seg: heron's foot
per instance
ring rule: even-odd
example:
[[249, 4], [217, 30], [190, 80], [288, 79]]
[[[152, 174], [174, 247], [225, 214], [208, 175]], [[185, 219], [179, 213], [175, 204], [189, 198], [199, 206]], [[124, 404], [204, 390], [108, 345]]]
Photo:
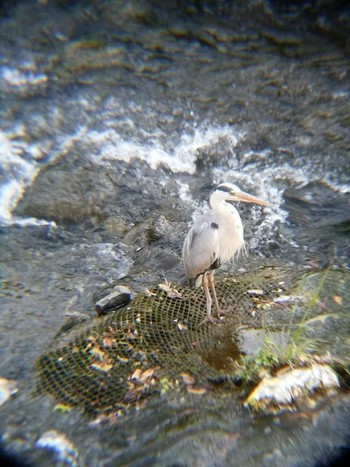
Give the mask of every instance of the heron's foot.
[[216, 311], [216, 315], [217, 319], [223, 318], [227, 316], [228, 314], [228, 312], [221, 309], [222, 308], [217, 308]]
[[198, 327], [202, 326], [203, 324], [208, 322], [216, 326], [217, 325], [223, 322], [221, 320], [220, 318], [217, 318], [211, 315], [206, 315], [204, 319], [199, 323]]

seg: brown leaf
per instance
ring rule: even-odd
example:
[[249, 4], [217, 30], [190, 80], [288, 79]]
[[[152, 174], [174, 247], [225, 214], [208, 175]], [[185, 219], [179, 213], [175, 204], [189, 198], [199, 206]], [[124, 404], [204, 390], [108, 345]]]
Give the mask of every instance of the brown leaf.
[[182, 377], [182, 378], [185, 385], [193, 385], [195, 383], [195, 379], [189, 374], [184, 372], [179, 375]]
[[99, 371], [107, 372], [114, 366], [110, 363], [102, 362], [96, 362], [92, 364], [91, 363], [91, 368], [92, 368]]
[[186, 330], [188, 330], [188, 327], [185, 325], [179, 322], [177, 325], [178, 325], [178, 329], [181, 331]]
[[115, 343], [115, 339], [109, 337], [105, 337], [103, 340], [103, 344], [105, 348], [110, 348], [114, 346], [116, 342]]
[[143, 384], [154, 375], [155, 368], [150, 368], [146, 370], [143, 373], [142, 371], [139, 367], [138, 369], [136, 369], [131, 377], [131, 379], [141, 384]]
[[260, 289], [250, 289], [249, 291], [248, 289], [248, 294], [254, 296], [259, 296], [264, 295], [264, 291]]
[[131, 377], [132, 380], [139, 380], [142, 373], [142, 370], [139, 368], [137, 368], [134, 372]]
[[116, 355], [116, 357], [120, 362], [125, 363], [129, 362], [129, 359], [125, 357], [119, 356], [121, 355]]
[[207, 391], [207, 389], [203, 388], [195, 388], [192, 386], [187, 386], [187, 388], [186, 388], [188, 392], [193, 394], [202, 395], [206, 393]]
[[150, 378], [151, 378], [155, 370], [154, 368], [149, 368], [141, 374], [139, 380], [140, 382], [144, 382]]
[[338, 304], [338, 305], [342, 305], [342, 297], [337, 295], [333, 296], [333, 298], [334, 302]]
[[100, 347], [97, 346], [93, 348], [88, 352], [92, 355], [97, 359], [101, 361], [103, 361], [105, 358], [105, 354]]

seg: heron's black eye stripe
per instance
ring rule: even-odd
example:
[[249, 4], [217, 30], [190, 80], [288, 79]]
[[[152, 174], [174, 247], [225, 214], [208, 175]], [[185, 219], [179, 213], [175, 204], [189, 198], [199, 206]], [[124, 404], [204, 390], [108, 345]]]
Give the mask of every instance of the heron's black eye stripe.
[[219, 225], [217, 223], [213, 222], [211, 224], [211, 228], [214, 229], [218, 229], [219, 227]]
[[231, 191], [232, 193], [232, 188], [225, 185], [220, 185], [215, 189], [217, 190], [230, 193]]

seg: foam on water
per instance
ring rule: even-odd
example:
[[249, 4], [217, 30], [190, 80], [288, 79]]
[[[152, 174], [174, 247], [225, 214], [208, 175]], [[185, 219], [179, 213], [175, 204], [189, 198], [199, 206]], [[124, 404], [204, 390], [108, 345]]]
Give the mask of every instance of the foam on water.
[[1, 73], [0, 88], [6, 88], [6, 90], [13, 88], [14, 91], [19, 92], [17, 91], [23, 92], [28, 90], [28, 88], [33, 87], [40, 86], [47, 83], [48, 77], [44, 74], [36, 72], [36, 67], [34, 63], [30, 62], [25, 62], [18, 67], [1, 66]]
[[25, 146], [23, 141], [13, 139], [14, 134], [7, 134], [0, 130], [0, 155], [1, 171], [0, 200], [0, 223], [5, 225], [13, 223], [12, 212], [18, 200], [23, 194], [25, 188], [31, 181], [35, 175], [36, 171], [35, 163], [31, 163], [24, 158], [25, 150]]
[[0, 225], [11, 225], [13, 224], [25, 226], [30, 225], [42, 225], [46, 224], [55, 225], [53, 221], [49, 221], [32, 218], [21, 219], [14, 217], [12, 213], [24, 193], [26, 188], [31, 185], [41, 169], [46, 164], [42, 162], [43, 157], [50, 153], [47, 162], [54, 160], [61, 155], [68, 153], [75, 143], [84, 139], [86, 128], [78, 128], [76, 132], [68, 137], [58, 138], [57, 149], [51, 150], [52, 142], [45, 140], [34, 143], [27, 143], [26, 138], [25, 129], [18, 126], [11, 132], [5, 132], [0, 130]]
[[[331, 190], [341, 193], [350, 193], [350, 186], [336, 183], [328, 176], [324, 176], [319, 173], [318, 169], [306, 164], [302, 167], [296, 167], [286, 163], [272, 166], [269, 162], [270, 150], [258, 152], [247, 152], [239, 161], [233, 157], [230, 164], [231, 169], [220, 167], [214, 169], [214, 180], [217, 184], [223, 181], [228, 181], [237, 184], [240, 188], [269, 202], [269, 206], [263, 209], [265, 214], [261, 215], [261, 209], [252, 206], [251, 215], [262, 222], [255, 222], [255, 226], [254, 236], [251, 238], [249, 246], [252, 249], [258, 249], [262, 239], [266, 239], [273, 238], [275, 229], [279, 223], [283, 223], [287, 222], [288, 212], [283, 208], [284, 198], [283, 199], [284, 190], [281, 185], [288, 186], [292, 185], [295, 187], [300, 188], [312, 182], [322, 182], [327, 184]], [[250, 164], [249, 169], [239, 168], [252, 158], [258, 162], [258, 166], [254, 168], [254, 164]], [[293, 247], [300, 247], [291, 239], [286, 239]]]
[[179, 198], [183, 201], [189, 203], [193, 203], [194, 201], [192, 196], [190, 192], [190, 188], [188, 184], [189, 183], [185, 183], [178, 181], [177, 182], [178, 186], [178, 190]]
[[341, 184], [333, 180], [332, 179], [330, 176], [325, 176], [323, 181], [329, 186], [329, 188], [343, 194], [350, 193], [350, 184]]
[[[231, 126], [225, 125], [220, 126], [203, 123], [185, 130], [180, 134], [165, 134], [163, 130], [156, 128], [154, 132], [146, 132], [132, 124], [133, 131], [131, 136], [123, 136], [108, 125], [104, 131], [92, 130], [83, 125], [77, 126], [72, 134], [58, 133], [55, 138], [29, 143], [27, 141], [25, 129], [18, 126], [11, 131], [0, 131], [0, 175], [0, 224], [9, 225], [16, 223], [22, 225], [38, 225], [49, 222], [32, 218], [24, 219], [15, 219], [12, 213], [25, 190], [33, 181], [41, 169], [48, 162], [70, 152], [77, 145], [84, 148], [84, 154], [95, 163], [103, 165], [112, 160], [124, 161], [131, 164], [135, 160], [142, 160], [155, 170], [162, 166], [169, 171], [169, 176], [178, 182], [179, 198], [201, 211], [203, 207], [192, 197], [188, 184], [180, 180], [183, 174], [195, 175], [197, 168], [196, 164], [199, 154], [225, 151], [225, 164], [213, 169], [214, 182], [230, 181], [237, 184], [244, 190], [262, 198], [269, 202], [261, 229], [274, 225], [277, 221], [285, 222], [288, 213], [280, 207], [283, 203], [283, 190], [280, 185], [292, 184], [302, 186], [313, 180], [320, 180], [320, 176], [313, 173], [313, 168], [298, 168], [290, 166], [287, 162], [277, 167], [271, 164], [269, 150], [258, 152], [248, 152], [238, 159], [236, 152], [237, 145], [246, 136]], [[336, 184], [328, 177], [325, 181], [332, 189], [345, 193], [350, 191], [350, 186]]]
[[196, 170], [196, 160], [199, 151], [217, 144], [224, 137], [228, 147], [235, 147], [242, 136], [242, 135], [227, 126], [220, 127], [210, 126], [196, 127], [193, 132], [183, 134], [178, 143], [176, 142], [170, 150], [163, 145], [159, 136], [147, 134], [148, 138], [147, 144], [136, 139], [131, 138], [125, 139], [118, 132], [113, 129], [109, 129], [102, 132], [98, 132], [93, 130], [87, 133], [86, 140], [93, 146], [99, 148], [97, 152], [90, 156], [95, 161], [101, 163], [107, 160], [120, 160], [129, 163], [134, 159], [138, 159], [146, 162], [152, 169], [156, 169], [161, 166], [165, 167], [174, 173], [185, 173], [194, 174]]

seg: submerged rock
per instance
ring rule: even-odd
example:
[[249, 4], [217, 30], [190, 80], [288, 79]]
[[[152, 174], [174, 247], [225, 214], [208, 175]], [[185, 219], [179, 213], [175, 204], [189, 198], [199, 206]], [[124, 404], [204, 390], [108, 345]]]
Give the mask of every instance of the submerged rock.
[[62, 463], [62, 465], [69, 465], [72, 467], [78, 467], [79, 464], [78, 459], [79, 454], [77, 449], [72, 442], [67, 439], [66, 435], [55, 430], [51, 430], [44, 433], [39, 439], [36, 444], [37, 447], [42, 448], [53, 450], [55, 452], [55, 456], [58, 462]]

